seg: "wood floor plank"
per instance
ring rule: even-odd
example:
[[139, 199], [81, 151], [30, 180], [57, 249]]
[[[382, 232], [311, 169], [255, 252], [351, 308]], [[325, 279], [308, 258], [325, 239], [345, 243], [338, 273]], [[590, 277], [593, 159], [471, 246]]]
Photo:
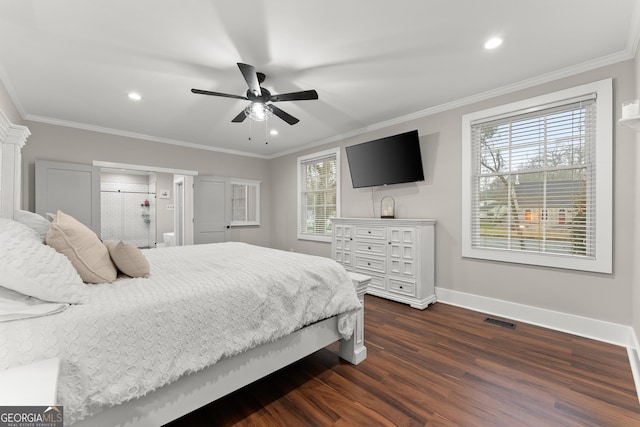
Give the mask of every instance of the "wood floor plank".
[[368, 358], [357, 367], [342, 361], [337, 356], [337, 343], [172, 423], [171, 427], [194, 426], [444, 426], [640, 426], [640, 408], [626, 350], [620, 347], [502, 318], [517, 325], [513, 330], [483, 321], [488, 315], [437, 302], [425, 310], [416, 310], [405, 305], [366, 295], [365, 310], [365, 340], [368, 350]]

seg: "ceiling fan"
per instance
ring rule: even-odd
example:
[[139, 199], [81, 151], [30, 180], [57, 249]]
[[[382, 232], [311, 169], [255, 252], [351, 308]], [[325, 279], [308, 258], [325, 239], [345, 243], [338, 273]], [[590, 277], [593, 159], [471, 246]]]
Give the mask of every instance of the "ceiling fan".
[[309, 90], [280, 94], [272, 94], [266, 89], [259, 86], [265, 79], [265, 74], [256, 72], [254, 66], [242, 63], [237, 64], [249, 88], [244, 96], [223, 93], [196, 89], [191, 89], [191, 93], [232, 98], [236, 99], [249, 100], [251, 103], [231, 121], [239, 124], [244, 121], [247, 116], [254, 120], [261, 121], [273, 114], [280, 118], [291, 125], [297, 124], [300, 120], [272, 104], [267, 103], [286, 101], [313, 100], [319, 99], [316, 90]]

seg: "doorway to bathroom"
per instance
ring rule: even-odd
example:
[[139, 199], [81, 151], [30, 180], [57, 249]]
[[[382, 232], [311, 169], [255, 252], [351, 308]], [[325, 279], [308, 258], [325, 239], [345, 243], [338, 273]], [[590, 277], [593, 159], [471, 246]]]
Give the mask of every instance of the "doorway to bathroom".
[[[92, 165], [100, 167], [101, 239], [106, 240], [122, 240], [141, 248], [148, 248], [193, 244], [193, 220], [192, 198], [193, 177], [197, 172], [191, 171], [147, 166], [94, 161]], [[176, 182], [182, 183], [179, 193], [176, 190]]]
[[158, 218], [157, 213], [157, 186], [155, 174], [143, 172], [102, 170], [100, 182], [101, 230], [100, 236], [104, 240], [121, 240], [140, 248], [147, 248], [156, 247]]

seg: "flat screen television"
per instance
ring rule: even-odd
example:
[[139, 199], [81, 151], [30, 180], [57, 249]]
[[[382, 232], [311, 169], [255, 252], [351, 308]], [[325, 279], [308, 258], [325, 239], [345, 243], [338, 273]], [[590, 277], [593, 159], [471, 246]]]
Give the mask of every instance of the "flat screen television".
[[346, 147], [346, 151], [353, 187], [357, 188], [387, 185], [420, 181], [424, 181], [424, 177], [418, 131], [414, 130], [408, 132]]

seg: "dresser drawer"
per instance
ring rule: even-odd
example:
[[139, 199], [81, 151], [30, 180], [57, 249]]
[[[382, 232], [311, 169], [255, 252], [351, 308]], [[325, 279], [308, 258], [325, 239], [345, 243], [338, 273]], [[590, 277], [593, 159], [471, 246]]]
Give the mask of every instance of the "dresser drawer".
[[393, 293], [405, 295], [410, 296], [416, 296], [416, 291], [415, 282], [409, 281], [405, 281], [392, 278], [388, 278], [388, 283], [389, 285], [388, 290]]
[[386, 264], [385, 259], [381, 258], [366, 257], [355, 254], [355, 258], [354, 267], [360, 269], [382, 273], [385, 273], [385, 266]]
[[360, 240], [355, 242], [355, 251], [368, 255], [381, 256], [383, 257], [386, 256], [386, 243], [375, 242], [369, 241], [370, 242]]
[[355, 226], [355, 234], [356, 238], [365, 238], [378, 239], [382, 239], [386, 240], [386, 227], [370, 226]]

